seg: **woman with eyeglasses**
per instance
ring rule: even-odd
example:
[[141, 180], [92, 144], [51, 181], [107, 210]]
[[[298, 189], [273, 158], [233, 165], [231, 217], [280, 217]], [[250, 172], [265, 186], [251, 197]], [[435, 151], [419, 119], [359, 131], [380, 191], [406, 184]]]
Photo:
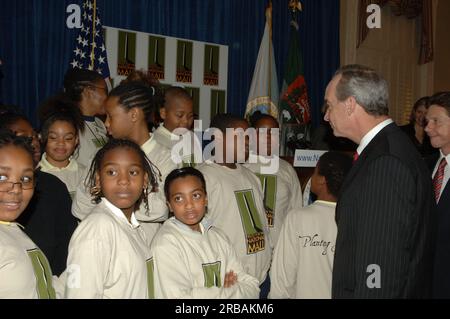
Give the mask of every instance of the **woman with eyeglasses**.
[[[36, 183], [33, 195], [29, 204], [17, 220], [24, 228], [24, 232], [37, 244], [47, 257], [54, 274], [59, 276], [65, 269], [70, 238], [77, 225], [77, 221], [71, 213], [71, 199], [66, 186], [61, 180], [54, 176], [37, 169], [34, 175]], [[28, 119], [24, 116], [13, 112], [13, 108], [2, 106], [0, 109], [0, 128], [9, 130], [17, 136], [21, 136], [27, 139], [32, 148], [34, 168], [36, 167], [40, 159], [40, 147], [37, 135]], [[0, 244], [0, 250], [3, 248]], [[0, 282], [3, 280], [0, 276]]]
[[52, 272], [46, 257], [38, 247], [22, 230], [20, 224], [15, 222], [28, 205], [33, 195], [35, 186], [35, 165], [33, 159], [33, 149], [26, 138], [17, 136], [3, 129], [0, 133], [0, 255], [0, 298], [25, 299], [56, 299], [56, 294], [52, 284]]
[[104, 104], [108, 95], [108, 89], [105, 81], [101, 75], [94, 71], [75, 68], [67, 71], [64, 78], [64, 95], [78, 106], [83, 116], [84, 124], [80, 129], [79, 136], [79, 146], [78, 150], [74, 155], [75, 159], [81, 164], [88, 167], [96, 152], [108, 141], [106, 128], [102, 120], [97, 117], [105, 115], [105, 111]]

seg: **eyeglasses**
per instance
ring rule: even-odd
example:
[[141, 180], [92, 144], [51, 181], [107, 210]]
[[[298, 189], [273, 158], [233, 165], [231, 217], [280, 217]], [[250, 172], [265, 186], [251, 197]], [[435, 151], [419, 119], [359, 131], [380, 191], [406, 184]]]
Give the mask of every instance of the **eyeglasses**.
[[108, 94], [108, 88], [106, 87], [102, 87], [93, 85], [89, 85], [89, 87], [97, 88], [103, 90], [104, 90], [105, 93]]
[[26, 181], [16, 182], [0, 181], [0, 192], [9, 192], [13, 190], [15, 184], [21, 185], [22, 190], [26, 190], [33, 189], [35, 186], [35, 180], [33, 179], [31, 179]]
[[36, 139], [39, 140], [40, 136], [40, 135], [34, 132], [31, 136], [17, 134], [19, 135], [16, 135], [24, 138], [28, 141], [27, 142], [31, 143], [32, 141]]

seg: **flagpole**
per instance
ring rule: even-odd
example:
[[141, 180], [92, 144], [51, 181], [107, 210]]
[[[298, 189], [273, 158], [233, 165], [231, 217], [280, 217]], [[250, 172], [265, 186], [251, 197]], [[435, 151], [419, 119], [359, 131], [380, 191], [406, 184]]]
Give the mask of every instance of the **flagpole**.
[[156, 63], [157, 65], [158, 63], [158, 41], [155, 37], [155, 49], [154, 60]]
[[[271, 75], [272, 67], [272, 63], [271, 65], [272, 60], [271, 53], [272, 53], [270, 49], [272, 46], [272, 2], [273, 1], [269, 0], [269, 4], [267, 9], [266, 10], [266, 19], [268, 19], [269, 27], [269, 61], [268, 84], [269, 88], [268, 93], [270, 101], [272, 101], [271, 79], [272, 73]], [[270, 105], [269, 108], [270, 110]]]
[[96, 23], [95, 24], [96, 18], [96, 0], [93, 0], [93, 19], [92, 24], [93, 22], [92, 34], [91, 53], [91, 66], [92, 70], [94, 68], [95, 58], [95, 51], [94, 53], [95, 47], [94, 48], [95, 41]]

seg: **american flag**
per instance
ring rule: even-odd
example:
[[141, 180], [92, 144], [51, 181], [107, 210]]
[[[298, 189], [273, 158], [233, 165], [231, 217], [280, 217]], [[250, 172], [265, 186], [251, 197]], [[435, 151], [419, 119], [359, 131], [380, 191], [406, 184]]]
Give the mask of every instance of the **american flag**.
[[107, 58], [106, 48], [104, 43], [102, 25], [100, 20], [99, 11], [95, 0], [92, 1], [88, 0], [83, 3], [81, 27], [75, 42], [75, 46], [70, 64], [72, 68], [77, 68], [93, 70], [102, 75], [105, 79], [109, 79], [110, 73]]

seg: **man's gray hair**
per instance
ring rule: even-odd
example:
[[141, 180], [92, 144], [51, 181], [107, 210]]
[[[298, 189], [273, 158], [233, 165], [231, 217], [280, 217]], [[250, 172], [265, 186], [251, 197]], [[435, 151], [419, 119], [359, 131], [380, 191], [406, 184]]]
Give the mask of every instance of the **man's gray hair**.
[[389, 95], [387, 81], [379, 75], [376, 71], [366, 66], [354, 64], [355, 65], [347, 65], [342, 67], [336, 71], [335, 76], [342, 75], [336, 87], [336, 96], [339, 101], [343, 101], [352, 95], [358, 104], [362, 106], [367, 113], [375, 116], [388, 115], [389, 111], [388, 106]]

